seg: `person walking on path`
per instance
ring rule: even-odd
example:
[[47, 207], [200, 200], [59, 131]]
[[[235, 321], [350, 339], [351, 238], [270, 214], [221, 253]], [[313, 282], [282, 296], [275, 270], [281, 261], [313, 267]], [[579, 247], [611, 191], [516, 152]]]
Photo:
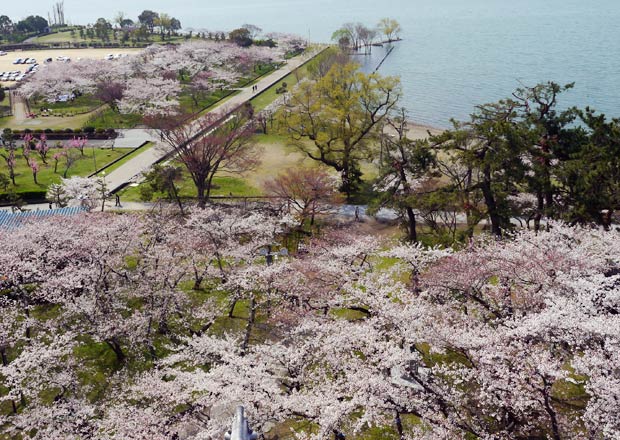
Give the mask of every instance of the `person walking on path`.
[[117, 193], [115, 196], [115, 207], [122, 207], [120, 201], [120, 197]]
[[356, 206], [355, 211], [355, 220], [356, 222], [360, 222], [360, 218], [359, 215], [360, 213], [359, 206]]

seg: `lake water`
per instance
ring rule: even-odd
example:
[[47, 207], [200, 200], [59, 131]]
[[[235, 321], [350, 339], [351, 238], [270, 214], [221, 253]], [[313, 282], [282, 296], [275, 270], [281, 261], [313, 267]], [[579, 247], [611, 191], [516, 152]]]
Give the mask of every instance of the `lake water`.
[[[143, 8], [166, 12], [180, 19], [184, 27], [215, 30], [229, 30], [245, 23], [253, 23], [268, 31], [285, 31], [307, 36], [314, 41], [328, 42], [332, 32], [345, 22], [358, 22], [373, 25], [382, 17], [394, 17], [402, 24], [404, 41], [400, 42], [381, 68], [380, 73], [401, 76], [404, 92], [403, 103], [415, 121], [441, 127], [447, 126], [451, 117], [465, 119], [475, 104], [495, 101], [509, 95], [517, 87], [551, 80], [561, 83], [576, 82], [576, 87], [562, 98], [561, 105], [589, 105], [609, 115], [620, 116], [620, 0], [347, 0], [234, 0], [197, 2], [193, 0], [139, 0], [129, 3], [119, 0], [95, 1], [65, 0], [66, 16], [77, 23], [92, 22], [99, 16], [111, 17], [120, 10], [135, 18]], [[52, 4], [43, 0], [33, 0], [27, 5], [8, 5], [5, 12], [16, 18], [32, 13], [43, 14]], [[374, 48], [372, 57], [363, 60], [367, 69], [374, 69], [383, 54], [382, 48]]]

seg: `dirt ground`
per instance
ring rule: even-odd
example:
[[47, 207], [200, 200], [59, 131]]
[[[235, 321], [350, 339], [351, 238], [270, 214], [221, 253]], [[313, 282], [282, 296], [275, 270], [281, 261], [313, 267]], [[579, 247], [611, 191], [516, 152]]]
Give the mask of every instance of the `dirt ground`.
[[[72, 62], [79, 62], [78, 58], [85, 59], [103, 59], [108, 53], [116, 54], [120, 53], [125, 54], [139, 53], [143, 49], [137, 48], [105, 48], [99, 49], [87, 48], [85, 49], [61, 49], [39, 50], [25, 50], [9, 51], [7, 55], [0, 56], [0, 72], [13, 71], [17, 71], [24, 72], [31, 65], [27, 64], [12, 64], [18, 58], [32, 58], [36, 59], [38, 64], [43, 64], [44, 59], [52, 58], [55, 64], [57, 56], [66, 56], [70, 58]], [[3, 87], [9, 87], [17, 84], [14, 80], [9, 82], [0, 82]]]

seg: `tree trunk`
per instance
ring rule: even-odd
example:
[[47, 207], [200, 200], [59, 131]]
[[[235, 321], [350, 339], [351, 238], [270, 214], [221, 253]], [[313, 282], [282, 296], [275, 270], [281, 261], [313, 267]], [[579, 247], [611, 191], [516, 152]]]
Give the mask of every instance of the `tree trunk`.
[[539, 192], [537, 195], [537, 208], [536, 213], [534, 219], [534, 229], [537, 233], [540, 229], [540, 224], [544, 207], [544, 202], [543, 195]]
[[237, 301], [237, 299], [234, 299], [229, 310], [228, 315], [229, 318], [233, 318], [234, 316], [234, 311]]
[[395, 416], [395, 422], [397, 430], [399, 437], [400, 440], [404, 440], [404, 435], [402, 422], [399, 411], [396, 411]]
[[3, 345], [3, 347], [0, 347], [0, 352], [2, 363], [2, 365], [6, 367], [8, 364], [8, 359], [6, 353], [6, 349]]
[[198, 208], [203, 209], [206, 207], [205, 188], [204, 185], [196, 185], [197, 187]]
[[105, 341], [108, 346], [112, 349], [116, 356], [117, 360], [119, 364], [123, 364], [127, 358], [122, 350], [122, 348], [116, 339], [117, 338], [112, 338], [114, 339], [107, 340]]
[[250, 299], [249, 314], [248, 321], [241, 349], [243, 354], [245, 354], [248, 348], [252, 330], [255, 321], [256, 303], [253, 294]]
[[496, 201], [493, 193], [491, 187], [490, 171], [487, 168], [484, 173], [484, 179], [481, 184], [481, 188], [491, 223], [491, 232], [498, 237], [502, 237], [502, 219], [498, 212]]
[[415, 214], [412, 208], [407, 206], [406, 210], [408, 219], [408, 238], [410, 242], [416, 243], [417, 241], [416, 219]]
[[172, 196], [177, 203], [179, 207], [181, 215], [185, 217], [185, 215], [182, 203], [180, 198], [178, 194], [178, 191], [174, 182], [171, 182], [170, 189], [172, 193]]
[[545, 383], [545, 388], [541, 391], [543, 395], [545, 409], [550, 418], [551, 422], [553, 437], [554, 440], [561, 440], [557, 418], [554, 410], [551, 405], [549, 396], [550, 388], [545, 380], [543, 379]]

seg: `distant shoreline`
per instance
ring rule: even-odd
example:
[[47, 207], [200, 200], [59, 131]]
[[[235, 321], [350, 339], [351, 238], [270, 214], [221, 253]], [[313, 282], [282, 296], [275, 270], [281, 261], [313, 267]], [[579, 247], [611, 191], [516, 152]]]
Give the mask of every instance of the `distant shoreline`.
[[416, 123], [413, 121], [409, 120], [407, 121], [408, 127], [407, 125], [408, 134], [410, 139], [425, 139], [429, 137], [429, 131], [431, 135], [437, 135], [441, 134], [446, 130], [428, 125]]

